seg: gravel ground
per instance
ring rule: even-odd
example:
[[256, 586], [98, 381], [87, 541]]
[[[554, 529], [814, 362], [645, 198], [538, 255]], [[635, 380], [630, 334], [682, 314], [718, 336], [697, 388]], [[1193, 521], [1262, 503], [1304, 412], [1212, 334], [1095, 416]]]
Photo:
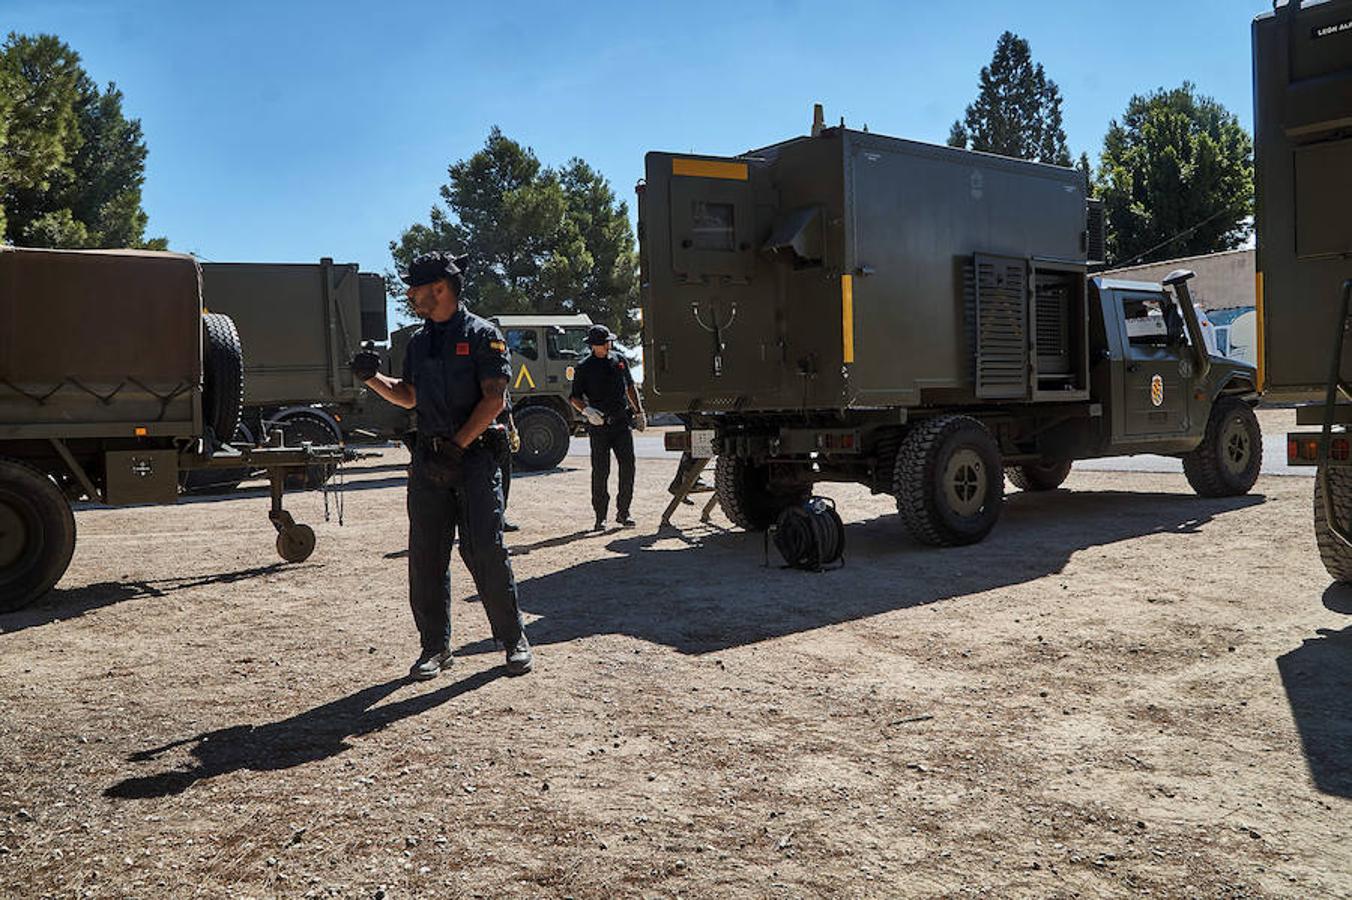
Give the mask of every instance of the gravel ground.
[[402, 454], [392, 450], [349, 470], [344, 526], [323, 522], [320, 494], [293, 497], [290, 508], [319, 532], [319, 550], [303, 565], [276, 564], [260, 491], [166, 508], [80, 510], [77, 557], [59, 588], [39, 606], [0, 618], [0, 894], [11, 896], [657, 897], [662, 896], [1346, 896], [1352, 893], [1352, 622], [1352, 593], [1330, 586], [1312, 546], [1308, 479], [1263, 477], [1250, 498], [1197, 499], [1179, 474], [1076, 471], [1063, 491], [1009, 495], [1000, 525], [982, 545], [938, 551], [913, 544], [883, 498], [853, 486], [829, 486], [848, 525], [846, 568], [818, 576], [763, 566], [762, 540], [683, 508], [680, 531], [656, 532], [671, 462], [639, 460], [638, 529], [590, 535], [587, 460], [570, 456], [562, 470], [518, 479], [513, 496], [513, 559], [538, 663], [534, 675], [508, 680], [458, 558], [453, 565], [456, 666], [436, 681], [411, 685], [402, 678], [417, 648], [405, 597]]

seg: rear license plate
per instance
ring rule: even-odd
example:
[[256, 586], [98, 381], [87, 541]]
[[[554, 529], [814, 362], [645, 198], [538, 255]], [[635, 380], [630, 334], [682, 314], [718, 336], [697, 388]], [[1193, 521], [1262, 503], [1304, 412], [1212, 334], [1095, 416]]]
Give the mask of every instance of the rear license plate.
[[704, 459], [711, 458], [715, 455], [713, 445], [716, 432], [711, 429], [706, 430], [694, 430], [690, 431], [691, 445], [691, 457], [698, 459]]

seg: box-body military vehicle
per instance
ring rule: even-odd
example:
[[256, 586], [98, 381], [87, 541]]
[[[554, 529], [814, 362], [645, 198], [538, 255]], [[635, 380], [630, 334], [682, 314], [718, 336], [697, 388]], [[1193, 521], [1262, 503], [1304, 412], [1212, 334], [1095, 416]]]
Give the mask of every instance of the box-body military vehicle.
[[1352, 420], [1351, 348], [1345, 340], [1352, 297], [1352, 0], [1305, 3], [1293, 0], [1255, 19], [1252, 25], [1255, 119], [1255, 165], [1257, 256], [1256, 296], [1261, 380], [1268, 398], [1298, 402], [1297, 424], [1322, 426], [1322, 431], [1287, 435], [1288, 463], [1319, 467], [1315, 481], [1313, 519], [1318, 546], [1326, 570], [1338, 581], [1352, 582], [1352, 438], [1347, 429]]
[[820, 110], [812, 133], [731, 158], [649, 152], [638, 198], [646, 393], [651, 410], [681, 414], [690, 427], [668, 436], [668, 446], [717, 458], [715, 487], [724, 512], [740, 527], [762, 530], [821, 481], [854, 481], [895, 497], [902, 520], [919, 540], [942, 546], [980, 541], [994, 526], [1002, 505], [1005, 473], [1023, 490], [1058, 487], [1076, 459], [1143, 453], [1180, 455], [1193, 488], [1205, 496], [1242, 494], [1254, 484], [1261, 462], [1261, 439], [1256, 418], [1257, 380], [1253, 367], [1208, 354], [1186, 283], [1190, 273], [1176, 272], [1162, 285], [1087, 277], [1087, 265], [1102, 257], [1102, 211], [1086, 197], [1086, 179], [1074, 170], [820, 125]]
[[[413, 426], [409, 412], [385, 402], [354, 379], [348, 362], [363, 342], [384, 342], [389, 338], [384, 277], [360, 271], [356, 264], [336, 264], [330, 257], [313, 264], [231, 263], [201, 263], [204, 302], [209, 311], [228, 315], [236, 324], [242, 343], [247, 347], [244, 408], [235, 441], [261, 445], [280, 429], [287, 443], [341, 444], [346, 440], [382, 440], [397, 438]], [[201, 470], [185, 473], [184, 488], [193, 491], [231, 490], [250, 473], [243, 470]], [[290, 474], [287, 486], [315, 488], [324, 484], [333, 468], [317, 466]]]
[[277, 550], [287, 561], [303, 561], [314, 548], [315, 533], [281, 508], [285, 471], [338, 463], [343, 456], [337, 447], [286, 447], [279, 433], [265, 447], [234, 448], [227, 442], [239, 425], [244, 383], [243, 352], [235, 326], [226, 315], [203, 313], [200, 269], [192, 257], [167, 252], [32, 250], [0, 247], [0, 612], [16, 609], [46, 593], [64, 575], [77, 540], [71, 501], [85, 500], [110, 505], [174, 503], [183, 472], [219, 468], [263, 469], [270, 475], [272, 500], [269, 516], [277, 530]]

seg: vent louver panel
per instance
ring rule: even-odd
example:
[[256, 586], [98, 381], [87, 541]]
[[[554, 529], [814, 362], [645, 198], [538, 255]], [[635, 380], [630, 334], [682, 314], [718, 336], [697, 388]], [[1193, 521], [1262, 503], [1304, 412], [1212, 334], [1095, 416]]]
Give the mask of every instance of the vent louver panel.
[[1009, 399], [1026, 397], [1028, 387], [1028, 318], [1027, 263], [1021, 259], [977, 255], [974, 260], [976, 347], [976, 396], [985, 399]]

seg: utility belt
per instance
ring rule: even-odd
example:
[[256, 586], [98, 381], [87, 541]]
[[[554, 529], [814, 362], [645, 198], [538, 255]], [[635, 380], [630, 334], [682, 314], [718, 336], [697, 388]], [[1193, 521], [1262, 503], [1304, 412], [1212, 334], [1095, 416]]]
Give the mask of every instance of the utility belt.
[[[465, 448], [463, 452], [468, 454], [476, 450], [484, 450], [496, 455], [508, 446], [509, 438], [505, 427], [495, 423], [488, 428]], [[419, 451], [436, 456], [445, 456], [454, 454], [456, 446], [453, 437], [437, 435], [419, 435], [418, 440]]]
[[597, 426], [593, 426], [589, 424], [589, 427], [596, 428], [600, 428], [611, 427], [621, 425], [628, 427], [632, 426], [634, 420], [632, 410], [626, 410], [622, 415], [603, 414], [605, 418], [603, 425]]

